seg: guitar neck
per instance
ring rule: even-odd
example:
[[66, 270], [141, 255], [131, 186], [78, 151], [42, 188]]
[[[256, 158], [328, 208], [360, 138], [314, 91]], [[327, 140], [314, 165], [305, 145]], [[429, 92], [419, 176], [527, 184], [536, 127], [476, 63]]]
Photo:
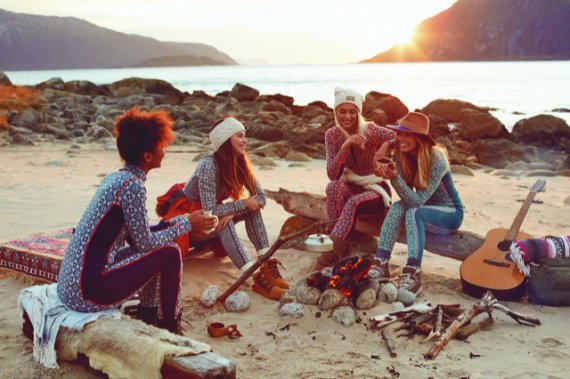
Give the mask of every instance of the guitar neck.
[[536, 194], [536, 192], [529, 192], [525, 200], [513, 222], [506, 235], [505, 238], [506, 241], [513, 241], [518, 233], [525, 217], [531, 205]]

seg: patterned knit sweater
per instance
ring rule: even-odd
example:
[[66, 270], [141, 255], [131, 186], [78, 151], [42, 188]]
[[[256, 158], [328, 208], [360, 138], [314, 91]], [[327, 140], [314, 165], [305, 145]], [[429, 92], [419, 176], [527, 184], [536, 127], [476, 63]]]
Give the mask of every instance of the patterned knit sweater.
[[407, 206], [416, 208], [425, 205], [431, 205], [446, 206], [463, 209], [464, 207], [453, 182], [448, 161], [444, 153], [439, 149], [434, 149], [430, 170], [430, 175], [426, 189], [422, 189], [414, 190], [407, 185], [400, 173], [398, 173], [397, 177], [390, 181], [393, 187], [399, 195], [401, 199]]
[[341, 148], [346, 138], [340, 129], [336, 127], [331, 128], [326, 131], [325, 138], [327, 169], [327, 173], [330, 180], [338, 180], [341, 176], [345, 167], [357, 174], [363, 176], [374, 174], [374, 155], [378, 148], [386, 141], [393, 141], [395, 138], [395, 132], [383, 127], [370, 123], [368, 126], [364, 150], [354, 147], [347, 149], [343, 152]]
[[[190, 221], [184, 216], [179, 216], [170, 220], [171, 226], [156, 232], [150, 232], [146, 203], [147, 196], [144, 184], [146, 176], [140, 167], [127, 164], [120, 171], [111, 173], [104, 178], [84, 213], [74, 232], [62, 263], [57, 286], [59, 296], [64, 304], [70, 309], [81, 312], [90, 312], [101, 311], [113, 307], [97, 305], [82, 297], [82, 283], [90, 279], [83, 276], [85, 262], [89, 261], [89, 254], [105, 254], [107, 263], [106, 270], [111, 270], [119, 266], [123, 266], [145, 254], [168, 244], [184, 233], [191, 230]], [[131, 250], [122, 250], [126, 245], [128, 239]]]
[[[247, 212], [244, 200], [230, 201], [223, 203], [229, 197], [227, 193], [222, 193], [219, 187], [219, 182], [220, 178], [218, 165], [213, 155], [207, 155], [200, 160], [196, 169], [188, 181], [183, 190], [191, 202], [200, 202], [204, 211], [211, 211], [215, 216], [222, 217], [228, 215], [234, 215], [239, 216]], [[266, 203], [266, 198], [264, 193], [258, 182], [256, 182], [256, 198], [264, 207]]]

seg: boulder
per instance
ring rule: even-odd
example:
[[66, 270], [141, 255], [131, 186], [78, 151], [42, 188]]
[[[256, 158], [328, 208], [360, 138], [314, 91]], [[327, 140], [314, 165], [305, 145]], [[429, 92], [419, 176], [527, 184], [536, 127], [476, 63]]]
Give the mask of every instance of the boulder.
[[318, 116], [325, 116], [335, 117], [332, 115], [332, 111], [323, 109], [321, 106], [316, 105], [312, 103], [308, 105], [300, 108], [300, 112], [296, 113], [299, 116], [305, 120], [309, 121], [313, 119]]
[[438, 99], [429, 103], [427, 106], [420, 110], [423, 113], [427, 115], [433, 115], [438, 116], [450, 122], [456, 122], [460, 121], [461, 111], [465, 109], [468, 109], [481, 111], [485, 111], [485, 109], [474, 105], [468, 102], [452, 99]]
[[474, 141], [483, 138], [509, 138], [509, 133], [501, 122], [489, 113], [473, 109], [463, 109], [460, 113], [459, 118], [459, 122], [456, 128], [463, 139], [470, 141]]
[[128, 78], [119, 81], [113, 82], [109, 87], [111, 94], [116, 97], [127, 97], [133, 95], [155, 94], [164, 96], [168, 104], [173, 105], [180, 105], [184, 100], [185, 95], [166, 81], [157, 79], [132, 78]]
[[512, 162], [522, 159], [525, 152], [526, 147], [505, 139], [483, 139], [474, 143], [472, 147], [472, 154], [476, 156], [480, 164], [491, 166], [498, 169], [503, 168]]
[[81, 95], [90, 96], [106, 96], [110, 95], [109, 91], [105, 87], [97, 85], [89, 81], [85, 80], [77, 80], [73, 81], [65, 82], [63, 89], [68, 92]]
[[242, 101], [253, 101], [260, 95], [258, 90], [248, 86], [240, 83], [236, 83], [230, 91], [229, 96], [234, 98], [241, 102]]
[[311, 158], [309, 157], [304, 153], [298, 151], [292, 150], [287, 153], [285, 160], [293, 162], [310, 162]]
[[368, 118], [372, 116], [374, 110], [381, 109], [387, 117], [387, 123], [394, 123], [408, 113], [408, 109], [398, 98], [388, 94], [381, 93], [374, 91], [372, 91], [365, 95], [365, 100], [363, 104], [363, 109], [362, 113], [365, 118]]
[[130, 95], [132, 96], [125, 97], [119, 100], [117, 107], [123, 110], [127, 110], [135, 106], [143, 107], [149, 110], [155, 106], [155, 102], [153, 97], [149, 96], [139, 95]]
[[0, 71], [0, 85], [12, 86], [13, 85], [9, 78], [4, 72]]
[[274, 157], [285, 158], [285, 157], [291, 149], [287, 143], [282, 141], [271, 143], [265, 143], [258, 147], [251, 149], [251, 154], [257, 155], [263, 157]]
[[385, 112], [381, 109], [377, 108], [379, 109], [374, 109], [367, 114], [366, 119], [373, 122], [377, 125], [379, 125], [383, 126], [388, 125], [388, 117]]
[[554, 116], [542, 114], [518, 121], [513, 128], [512, 134], [516, 142], [545, 147], [552, 149], [562, 149], [563, 151], [570, 152], [570, 126], [562, 119]]
[[246, 124], [247, 136], [265, 141], [273, 142], [282, 140], [284, 136], [284, 132], [283, 129], [276, 125], [279, 117], [278, 115], [283, 115], [279, 112], [260, 112], [252, 117]]
[[276, 101], [283, 104], [287, 107], [290, 108], [293, 106], [294, 102], [294, 98], [292, 97], [280, 94], [276, 94], [272, 95], [261, 95], [255, 100], [262, 102], [269, 102]]
[[34, 109], [28, 108], [14, 115], [9, 118], [10, 124], [28, 129], [34, 132], [40, 133], [43, 132], [44, 127], [43, 124], [44, 118], [42, 114]]
[[262, 108], [263, 111], [273, 112], [277, 111], [282, 113], [285, 114], [291, 114], [292, 112], [293, 111], [284, 104], [278, 101], [272, 100], [264, 105]]
[[433, 114], [429, 115], [430, 123], [429, 135], [436, 139], [442, 137], [446, 137], [450, 134], [450, 129], [447, 121], [443, 118]]
[[47, 89], [62, 91], [64, 90], [65, 84], [61, 77], [53, 77], [49, 79], [36, 85], [35, 88], [39, 89], [43, 91]]
[[92, 138], [93, 140], [97, 140], [105, 138], [113, 138], [113, 133], [105, 128], [100, 126], [96, 124], [89, 126], [89, 129], [85, 132], [85, 136], [88, 137]]

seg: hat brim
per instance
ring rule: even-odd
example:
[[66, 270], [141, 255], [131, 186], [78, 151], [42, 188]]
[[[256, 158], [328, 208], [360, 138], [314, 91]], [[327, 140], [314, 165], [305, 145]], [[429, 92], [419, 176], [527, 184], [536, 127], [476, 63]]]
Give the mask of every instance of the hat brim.
[[387, 125], [386, 127], [396, 131], [406, 132], [415, 134], [426, 137], [432, 144], [432, 145], [436, 145], [438, 143], [429, 135], [423, 134], [413, 130], [400, 125]]

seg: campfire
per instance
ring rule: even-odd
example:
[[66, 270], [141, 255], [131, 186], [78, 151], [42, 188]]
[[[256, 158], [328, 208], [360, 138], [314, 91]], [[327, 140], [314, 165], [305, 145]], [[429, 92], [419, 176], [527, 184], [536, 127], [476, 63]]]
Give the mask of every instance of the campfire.
[[318, 289], [322, 292], [331, 289], [337, 290], [345, 296], [355, 306], [358, 298], [362, 291], [371, 286], [371, 281], [368, 277], [368, 273], [370, 269], [372, 261], [371, 257], [365, 257], [355, 256], [343, 260], [334, 266], [328, 275], [321, 272], [314, 273], [308, 276], [306, 280], [308, 285]]

